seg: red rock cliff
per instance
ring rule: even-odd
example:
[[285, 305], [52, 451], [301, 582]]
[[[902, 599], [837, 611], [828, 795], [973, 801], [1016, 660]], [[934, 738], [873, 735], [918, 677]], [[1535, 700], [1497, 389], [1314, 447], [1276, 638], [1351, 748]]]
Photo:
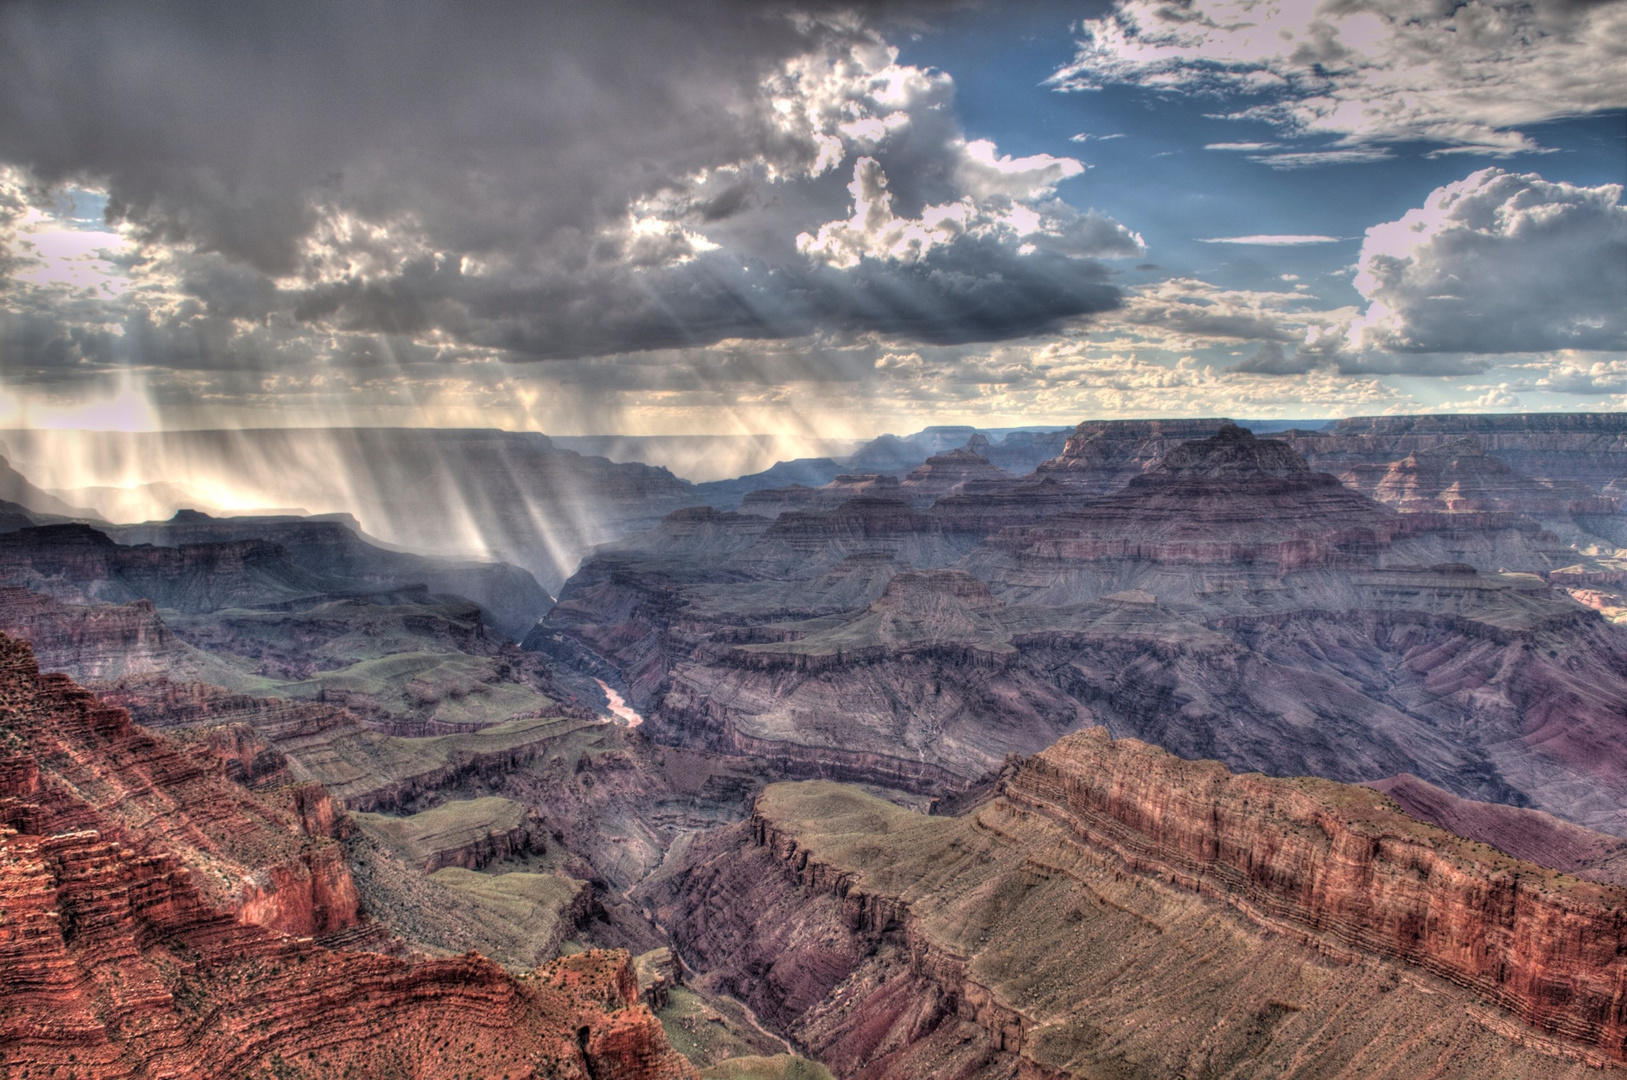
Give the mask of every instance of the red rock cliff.
[[1093, 844], [1113, 849], [1131, 865], [1340, 942], [1407, 961], [1493, 1000], [1533, 1024], [1627, 1059], [1627, 890], [1586, 882], [1517, 859], [1414, 821], [1359, 789], [1324, 781], [1233, 774], [1219, 763], [1186, 761], [1135, 740], [1111, 740], [1101, 728], [1066, 738], [1025, 763], [1005, 785], [1005, 795], [1015, 804], [1044, 812]]
[[595, 951], [555, 962], [532, 978], [516, 979], [479, 955], [418, 962], [324, 947], [311, 939], [357, 925], [356, 891], [333, 835], [343, 826], [331, 803], [311, 784], [251, 791], [226, 779], [226, 764], [205, 741], [187, 747], [145, 730], [60, 676], [39, 675], [28, 646], [0, 636], [0, 987], [0, 1075], [207, 1078], [411, 1075], [429, 1080], [471, 1075], [692, 1079], [694, 1070], [671, 1051], [638, 995], [628, 955]]

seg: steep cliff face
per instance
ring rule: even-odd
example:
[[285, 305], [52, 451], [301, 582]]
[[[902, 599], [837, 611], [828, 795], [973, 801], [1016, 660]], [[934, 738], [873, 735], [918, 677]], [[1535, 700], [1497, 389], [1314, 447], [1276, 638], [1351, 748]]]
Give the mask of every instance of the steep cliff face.
[[1580, 515], [1609, 515], [1617, 513], [1620, 503], [1577, 480], [1566, 478], [1543, 484], [1518, 473], [1504, 461], [1485, 452], [1476, 438], [1462, 437], [1435, 448], [1414, 450], [1399, 460], [1384, 464], [1355, 464], [1341, 475], [1342, 482], [1397, 510], [1460, 513], [1509, 513], [1529, 515], [1540, 520]]
[[62, 675], [39, 675], [28, 645], [0, 638], [0, 675], [7, 697], [2, 720], [10, 736], [8, 767], [21, 778], [0, 794], [0, 821], [21, 833], [43, 836], [90, 830], [125, 845], [153, 844], [195, 870], [199, 894], [237, 913], [239, 918], [295, 934], [317, 935], [345, 930], [357, 922], [357, 895], [331, 832], [306, 827], [324, 821], [310, 792], [290, 786], [257, 795], [228, 779], [228, 762], [207, 744], [178, 745], [137, 727], [123, 710], [105, 707]]
[[118, 605], [69, 606], [23, 588], [0, 586], [0, 629], [31, 642], [42, 662], [51, 670], [70, 670], [81, 679], [108, 682], [127, 677], [171, 672], [180, 673], [205, 661], [161, 621], [150, 601], [140, 600]]
[[[786, 775], [873, 781], [909, 790], [939, 793], [957, 789], [999, 765], [1008, 753], [1027, 753], [1092, 719], [1092, 713], [1048, 681], [1021, 667], [1007, 612], [984, 583], [958, 570], [899, 572], [887, 582], [884, 592], [857, 619], [768, 642], [742, 644], [674, 667], [652, 730], [670, 737], [708, 737], [710, 746], [778, 761]], [[820, 719], [841, 714], [840, 725]]]
[[[992, 540], [972, 564], [1006, 577], [1066, 574], [1070, 564], [1117, 561], [1242, 567], [1279, 574], [1320, 567], [1362, 568], [1389, 552], [1397, 539], [1444, 556], [1453, 549], [1453, 534], [1486, 533], [1484, 545], [1508, 562], [1508, 551], [1524, 549], [1517, 569], [1545, 570], [1565, 562], [1558, 540], [1549, 537], [1548, 550], [1511, 518], [1488, 517], [1454, 522], [1427, 517], [1404, 517], [1343, 485], [1333, 476], [1313, 471], [1285, 441], [1261, 438], [1228, 424], [1213, 438], [1182, 443], [1152, 468], [1134, 477], [1121, 491], [1033, 526], [1007, 529]], [[1485, 554], [1477, 552], [1467, 562], [1486, 564]], [[1002, 555], [1013, 565], [1002, 571], [996, 564]]]
[[1385, 793], [1413, 818], [1435, 824], [1457, 835], [1485, 843], [1521, 859], [1606, 884], [1627, 886], [1627, 840], [1572, 824], [1539, 810], [1464, 799], [1409, 774], [1369, 782], [1366, 786]]
[[208, 611], [230, 606], [285, 601], [321, 593], [334, 584], [293, 564], [284, 549], [264, 541], [251, 540], [192, 545], [175, 548], [118, 545], [102, 533], [85, 525], [54, 525], [0, 534], [0, 581], [36, 591], [68, 603], [110, 602], [119, 604], [146, 598], [161, 606], [184, 611]]
[[1594, 885], [1428, 828], [1354, 789], [1312, 779], [1290, 781], [1231, 773], [1218, 763], [1188, 762], [1133, 740], [1115, 742], [1099, 729], [1063, 740], [1025, 764], [1004, 787], [1011, 804], [1046, 814], [1137, 870], [1151, 872], [1345, 944], [1414, 964], [1498, 1003], [1536, 1026], [1594, 1046], [1627, 1061], [1627, 890]]
[[778, 784], [765, 791], [749, 824], [696, 844], [646, 888], [703, 983], [735, 990], [842, 1076], [1231, 1077], [1584, 1076], [1623, 1057], [1623, 891], [1551, 872], [1413, 820], [1376, 792], [1318, 781], [1242, 776], [1097, 731], [1073, 735], [1007, 774], [995, 799], [959, 818], [926, 818], [834, 784]]
[[523, 982], [476, 955], [418, 963], [322, 947], [313, 938], [338, 944], [358, 929], [357, 891], [335, 837], [343, 826], [331, 803], [311, 785], [265, 786], [256, 794], [227, 779], [227, 766], [205, 742], [182, 747], [134, 725], [122, 709], [108, 708], [61, 676], [40, 676], [27, 645], [0, 637], [0, 978], [9, 990], [0, 1018], [0, 1071], [17, 1076], [69, 1072], [96, 1077], [389, 1076], [460, 1077], [475, 1069], [581, 1077], [613, 1075], [667, 1080], [695, 1075], [668, 1047], [637, 993], [627, 954], [592, 953], [560, 961]]
[[507, 638], [518, 640], [547, 608], [552, 599], [527, 571], [502, 563], [455, 562], [386, 549], [365, 541], [358, 523], [348, 514], [318, 516], [217, 517], [184, 509], [168, 520], [109, 527], [103, 531], [122, 544], [178, 548], [183, 546], [252, 540], [278, 545], [298, 568], [325, 577], [349, 590], [398, 589], [420, 584], [432, 593], [463, 596], [480, 605], [488, 625]]
[[739, 509], [741, 513], [772, 518], [789, 511], [820, 511], [833, 509], [856, 497], [904, 498], [898, 477], [884, 474], [842, 473], [823, 485], [817, 487], [795, 484], [780, 488], [759, 489], [745, 495]]

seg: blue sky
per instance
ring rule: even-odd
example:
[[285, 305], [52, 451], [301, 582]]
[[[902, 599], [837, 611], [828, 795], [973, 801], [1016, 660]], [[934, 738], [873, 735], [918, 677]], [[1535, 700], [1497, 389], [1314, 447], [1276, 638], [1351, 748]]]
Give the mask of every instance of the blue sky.
[[[1284, 273], [1295, 273], [1335, 300], [1356, 302], [1343, 269], [1353, 263], [1368, 225], [1399, 217], [1434, 190], [1485, 166], [1537, 172], [1546, 178], [1587, 186], [1627, 182], [1627, 114], [1619, 109], [1523, 126], [1548, 153], [1506, 156], [1461, 153], [1431, 157], [1443, 144], [1432, 142], [1395, 143], [1388, 160], [1281, 171], [1252, 160], [1247, 152], [1204, 150], [1205, 145], [1288, 141], [1265, 122], [1217, 118], [1214, 99], [1124, 86], [1069, 94], [1047, 82], [1074, 57], [1077, 21], [1108, 10], [1108, 5], [1046, 3], [970, 11], [900, 39], [900, 61], [940, 68], [954, 75], [959, 113], [969, 137], [993, 139], [1008, 153], [1074, 155], [1089, 163], [1088, 173], [1059, 185], [1059, 194], [1136, 225], [1158, 270], [1130, 273], [1141, 282], [1166, 274], [1195, 274], [1240, 287], [1268, 287]], [[1217, 247], [1196, 242], [1215, 235], [1290, 234], [1337, 236], [1339, 243], [1284, 247]]]
[[1057, 424], [1098, 416], [1314, 417], [1429, 410], [1627, 408], [1627, 99], [1627, 0], [1577, 5], [1482, 0], [1439, 7], [1392, 0], [1208, 0], [1057, 4], [765, 5], [726, 0], [548, 9], [526, 4], [266, 5], [231, 11], [189, 0], [132, 5], [76, 0], [0, 7], [0, 425], [131, 428], [344, 423], [500, 426], [574, 434], [773, 433], [788, 437], [859, 437], [940, 423]]

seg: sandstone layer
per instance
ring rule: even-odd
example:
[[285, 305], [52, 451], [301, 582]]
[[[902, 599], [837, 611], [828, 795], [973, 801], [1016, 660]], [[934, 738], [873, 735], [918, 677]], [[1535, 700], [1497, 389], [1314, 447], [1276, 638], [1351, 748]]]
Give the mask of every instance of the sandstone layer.
[[552, 600], [529, 573], [512, 565], [434, 559], [378, 546], [364, 538], [359, 524], [348, 514], [317, 516], [216, 517], [184, 509], [168, 520], [104, 528], [105, 533], [122, 544], [178, 548], [189, 545], [255, 540], [280, 546], [295, 566], [330, 580], [339, 590], [352, 593], [394, 590], [420, 586], [432, 593], [462, 596], [479, 605], [487, 623], [507, 639], [522, 637]]
[[1455, 513], [1502, 512], [1528, 515], [1541, 520], [1588, 515], [1613, 515], [1619, 511], [1619, 502], [1577, 480], [1558, 480], [1544, 484], [1516, 472], [1507, 462], [1485, 452], [1476, 438], [1463, 437], [1433, 448], [1414, 450], [1401, 459], [1387, 464], [1355, 464], [1340, 477], [1347, 485], [1403, 512], [1429, 511]]
[[1347, 418], [1320, 432], [1290, 432], [1284, 437], [1318, 469], [1341, 474], [1356, 465], [1394, 462], [1416, 451], [1431, 451], [1471, 437], [1485, 452], [1509, 464], [1520, 475], [1550, 484], [1582, 483], [1604, 494], [1627, 473], [1627, 418], [1620, 413], [1445, 415]]

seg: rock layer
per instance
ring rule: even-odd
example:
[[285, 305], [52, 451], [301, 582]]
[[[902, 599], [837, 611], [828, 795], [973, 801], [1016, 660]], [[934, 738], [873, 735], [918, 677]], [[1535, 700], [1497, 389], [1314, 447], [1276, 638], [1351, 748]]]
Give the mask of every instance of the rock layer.
[[1097, 731], [1077, 734], [1007, 773], [995, 798], [960, 818], [927, 818], [821, 781], [773, 786], [760, 798], [750, 826], [696, 845], [646, 889], [705, 984], [735, 990], [842, 1076], [1227, 1077], [1580, 1077], [1623, 1056], [1623, 890], [1571, 879], [1417, 822], [1375, 792], [1319, 781], [1233, 775], [1214, 762], [1184, 762], [1154, 748]]
[[446, 1079], [476, 1070], [583, 1078], [610, 1075], [665, 1080], [696, 1075], [665, 1043], [658, 1024], [641, 1002], [627, 953], [589, 953], [556, 962], [532, 980], [518, 981], [478, 955], [422, 963], [324, 948], [312, 936], [338, 941], [357, 924], [356, 891], [332, 838], [308, 830], [336, 819], [306, 787], [252, 794], [225, 779], [225, 764], [202, 747], [192, 753], [134, 725], [124, 711], [103, 706], [62, 676], [40, 676], [27, 645], [0, 638], [0, 981], [8, 988], [0, 1017], [0, 1071], [17, 1076], [69, 1072], [101, 1078], [161, 1076], [190, 1078], [410, 1075]]
[[1619, 502], [1580, 482], [1563, 480], [1544, 484], [1521, 475], [1501, 459], [1486, 453], [1475, 438], [1463, 437], [1436, 447], [1416, 450], [1389, 464], [1355, 464], [1340, 477], [1345, 484], [1403, 512], [1425, 511], [1455, 513], [1502, 512], [1528, 515], [1543, 520], [1581, 515], [1613, 515], [1619, 510]]

